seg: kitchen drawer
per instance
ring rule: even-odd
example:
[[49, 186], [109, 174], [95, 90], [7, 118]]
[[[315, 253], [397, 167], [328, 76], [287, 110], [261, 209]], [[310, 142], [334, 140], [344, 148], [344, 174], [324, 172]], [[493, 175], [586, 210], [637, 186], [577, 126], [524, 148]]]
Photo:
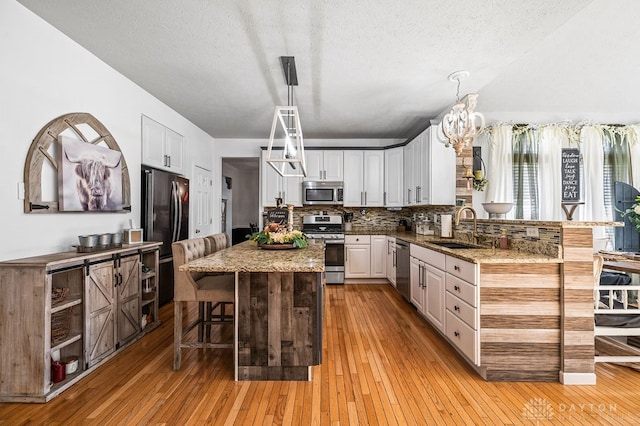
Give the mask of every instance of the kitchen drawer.
[[350, 244], [348, 245], [361, 244], [370, 244], [370, 235], [345, 235], [345, 245]]
[[477, 287], [452, 275], [448, 273], [446, 275], [446, 287], [447, 291], [451, 293], [472, 306], [477, 308], [476, 297], [476, 291]]
[[462, 260], [452, 256], [446, 256], [446, 272], [447, 272], [464, 280], [473, 284], [476, 284], [476, 269], [477, 265], [473, 263]]
[[477, 332], [466, 324], [466, 323], [447, 310], [446, 313], [446, 335], [450, 342], [454, 345], [476, 365], [478, 365], [477, 352]]
[[450, 311], [452, 314], [461, 319], [467, 324], [474, 329], [477, 330], [477, 322], [476, 324], [477, 314], [476, 316], [477, 310], [475, 308], [449, 292], [446, 292], [445, 299], [446, 297], [446, 309]]
[[413, 244], [410, 245], [411, 255], [438, 269], [445, 270], [445, 261], [446, 255], [442, 253], [432, 250]]

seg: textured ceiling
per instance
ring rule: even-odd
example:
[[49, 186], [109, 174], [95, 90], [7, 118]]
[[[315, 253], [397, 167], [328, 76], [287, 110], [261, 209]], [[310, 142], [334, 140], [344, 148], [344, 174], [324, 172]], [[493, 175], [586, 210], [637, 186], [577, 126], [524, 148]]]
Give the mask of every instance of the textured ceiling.
[[[624, 41], [600, 31], [590, 21], [603, 15], [638, 19], [639, 7], [631, 0], [612, 2], [604, 0], [548, 0], [526, 1], [500, 0], [408, 0], [400, 1], [364, 0], [331, 1], [306, 0], [136, 0], [18, 0], [94, 54], [210, 134], [220, 138], [268, 138], [274, 106], [287, 104], [287, 89], [278, 57], [295, 56], [299, 83], [295, 90], [295, 104], [299, 106], [305, 138], [409, 138], [454, 102], [456, 86], [446, 78], [453, 70], [468, 69], [472, 75], [462, 83], [461, 95], [477, 90], [480, 94], [478, 109], [491, 115], [491, 111], [574, 111], [592, 100], [576, 97], [594, 84], [580, 55], [589, 55], [589, 46], [621, 43], [625, 46], [638, 40], [637, 34], [626, 34]], [[592, 55], [588, 62], [606, 74], [613, 62]], [[638, 66], [637, 59], [624, 67]], [[606, 107], [620, 104], [612, 99]], [[614, 81], [610, 89], [620, 92]], [[584, 78], [575, 76], [585, 70]], [[634, 7], [633, 14], [624, 8]]]

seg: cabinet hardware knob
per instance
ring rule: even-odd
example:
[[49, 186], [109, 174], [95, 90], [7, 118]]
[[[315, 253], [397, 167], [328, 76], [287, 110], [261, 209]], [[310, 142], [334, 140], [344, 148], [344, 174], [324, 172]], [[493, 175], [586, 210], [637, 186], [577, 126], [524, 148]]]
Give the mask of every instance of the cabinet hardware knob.
[[460, 337], [460, 335], [458, 331], [455, 331], [454, 334], [455, 337]]
[[459, 311], [460, 310], [459, 306], [455, 305], [454, 308], [455, 311]]
[[454, 285], [454, 290], [456, 291], [460, 291], [460, 287], [456, 285]]
[[460, 267], [456, 265], [454, 265], [454, 270], [459, 271], [460, 271]]

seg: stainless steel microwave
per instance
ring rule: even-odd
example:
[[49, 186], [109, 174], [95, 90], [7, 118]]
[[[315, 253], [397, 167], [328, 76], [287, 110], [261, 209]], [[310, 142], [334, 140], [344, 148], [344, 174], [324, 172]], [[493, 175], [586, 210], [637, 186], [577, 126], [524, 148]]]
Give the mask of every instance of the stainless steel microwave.
[[302, 187], [303, 205], [343, 205], [343, 181], [306, 181], [302, 183]]

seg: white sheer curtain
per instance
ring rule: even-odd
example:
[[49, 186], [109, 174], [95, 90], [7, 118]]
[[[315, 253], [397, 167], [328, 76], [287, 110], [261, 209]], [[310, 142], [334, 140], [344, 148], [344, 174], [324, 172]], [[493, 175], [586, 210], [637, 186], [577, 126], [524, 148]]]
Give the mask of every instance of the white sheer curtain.
[[538, 163], [539, 212], [539, 220], [564, 220], [561, 204], [562, 194], [561, 159], [562, 153], [561, 149], [569, 146], [567, 130], [565, 128], [554, 125], [550, 125], [539, 128]]
[[[512, 136], [513, 134], [512, 125], [504, 124], [495, 126], [492, 130], [489, 154], [489, 159], [487, 167], [487, 176], [488, 182], [486, 190], [486, 202], [513, 202], [513, 184], [512, 169], [513, 159]], [[515, 208], [508, 214], [512, 215]]]
[[629, 130], [628, 135], [629, 146], [631, 167], [632, 177], [632, 184], [635, 188], [640, 189], [640, 124], [635, 124], [637, 125], [628, 126]]
[[[597, 221], [606, 219], [604, 208], [604, 190], [603, 183], [604, 177], [603, 166], [604, 162], [603, 139], [603, 135], [600, 126], [594, 125], [588, 125], [581, 128], [580, 137], [581, 151], [583, 159], [583, 183], [584, 205], [579, 216], [582, 221]], [[604, 230], [601, 228], [594, 228], [594, 238], [600, 238], [604, 237]]]

